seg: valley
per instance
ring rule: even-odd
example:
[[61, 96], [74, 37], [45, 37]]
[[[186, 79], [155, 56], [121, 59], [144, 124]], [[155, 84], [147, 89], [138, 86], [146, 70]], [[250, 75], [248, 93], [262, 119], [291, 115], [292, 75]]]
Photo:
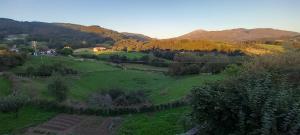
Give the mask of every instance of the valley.
[[[299, 88], [300, 65], [299, 56], [300, 46], [299, 33], [289, 31], [265, 28], [251, 29], [236, 29], [217, 31], [198, 30], [178, 37], [167, 39], [156, 39], [140, 34], [116, 31], [94, 25], [88, 26], [66, 23], [31, 22], [0, 18], [0, 134], [45, 135], [92, 135], [96, 134], [109, 135], [161, 135], [187, 134], [195, 129], [206, 135], [213, 134], [219, 135], [236, 134], [267, 134], [291, 132], [299, 133]], [[284, 128], [275, 124], [276, 122], [287, 123]]]

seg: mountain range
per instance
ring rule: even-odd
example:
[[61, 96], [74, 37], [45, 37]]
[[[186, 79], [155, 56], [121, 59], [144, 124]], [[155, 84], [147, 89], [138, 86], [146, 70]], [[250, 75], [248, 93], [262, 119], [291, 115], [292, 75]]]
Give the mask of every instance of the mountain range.
[[300, 35], [299, 33], [295, 32], [280, 30], [273, 29], [269, 28], [264, 28], [250, 29], [238, 28], [240, 29], [235, 29], [218, 31], [214, 31], [198, 30], [192, 32], [184, 35], [182, 36], [177, 37], [177, 39], [185, 39], [200, 40], [204, 40], [223, 41], [250, 41], [264, 39], [279, 39], [289, 37], [293, 37], [299, 35]]
[[[0, 18], [0, 40], [6, 37], [11, 35], [24, 34], [28, 35], [29, 40], [45, 41], [48, 42], [50, 47], [54, 48], [63, 46], [69, 43], [73, 48], [89, 47], [94, 46], [98, 44], [104, 44], [113, 45], [114, 43], [124, 39], [134, 39], [140, 41], [149, 41], [153, 39], [149, 37], [141, 34], [130, 33], [124, 32], [119, 32], [98, 26], [95, 25], [91, 26], [87, 26], [75, 24], [65, 23], [54, 23], [36, 22], [18, 21], [10, 19], [4, 18]], [[225, 30], [219, 31], [215, 31], [197, 30], [192, 32], [172, 39], [179, 39], [202, 40], [225, 41], [233, 42], [246, 41], [250, 41], [264, 39], [277, 39], [293, 37], [300, 35], [299, 33], [295, 32], [267, 28], [247, 29], [240, 28], [238, 29]]]

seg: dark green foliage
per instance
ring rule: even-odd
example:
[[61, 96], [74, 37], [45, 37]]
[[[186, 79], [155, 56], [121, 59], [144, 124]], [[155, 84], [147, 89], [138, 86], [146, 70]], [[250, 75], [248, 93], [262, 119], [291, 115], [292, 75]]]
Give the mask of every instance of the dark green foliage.
[[[290, 73], [299, 72], [300, 68], [293, 67], [293, 70], [289, 70], [291, 65], [299, 65], [298, 61], [294, 59], [297, 55], [291, 55], [287, 55], [273, 57], [259, 58], [248, 64], [245, 64], [242, 69], [243, 73], [237, 74], [233, 73], [233, 77], [221, 82], [208, 84], [201, 87], [195, 88], [192, 92], [192, 99], [193, 115], [198, 124], [207, 126], [201, 131], [202, 134], [217, 135], [241, 135], [245, 134], [250, 135], [296, 135], [300, 134], [300, 85], [299, 80], [297, 83], [291, 80]], [[282, 60], [284, 56], [289, 63], [285, 63], [285, 65], [276, 65], [283, 62], [278, 60]], [[289, 61], [288, 59], [292, 59], [294, 61]]]
[[241, 71], [241, 67], [235, 64], [234, 64], [227, 66], [227, 68], [222, 72], [224, 73], [231, 76], [238, 75]]
[[26, 68], [25, 73], [22, 73], [19, 75], [34, 76], [48, 77], [50, 76], [55, 72], [60, 73], [62, 75], [66, 75], [75, 74], [79, 73], [77, 71], [73, 69], [68, 67], [65, 65], [61, 63], [55, 63], [51, 65], [49, 65], [43, 64], [36, 68], [30, 66]]
[[[74, 29], [70, 23], [70, 25], [66, 24], [58, 24], [38, 22], [21, 22], [8, 19], [3, 19], [3, 17], [0, 21], [0, 37], [5, 37], [9, 35], [22, 34], [28, 34], [27, 40], [30, 41], [39, 41], [39, 42], [43, 41], [48, 42], [47, 46], [50, 48], [63, 48], [65, 44], [69, 44], [73, 48], [81, 48], [95, 46], [96, 44], [110, 42], [115, 42], [118, 38], [122, 38], [123, 36], [122, 34], [105, 29], [101, 28], [89, 27], [74, 25], [79, 27]], [[101, 29], [101, 32], [95, 31], [94, 33], [94, 29]], [[82, 31], [77, 30], [82, 28], [87, 30]]]
[[164, 61], [166, 60], [164, 60], [157, 58], [154, 58], [150, 59], [144, 63], [152, 66], [161, 67], [167, 67], [170, 65]]
[[[40, 65], [37, 69], [37, 70], [36, 74], [39, 76], [51, 76], [52, 74], [52, 67], [44, 64]], [[27, 71], [29, 70], [28, 68]], [[31, 68], [30, 66], [29, 68]]]
[[216, 74], [221, 72], [225, 70], [227, 66], [231, 65], [232, 64], [240, 64], [244, 58], [245, 57], [237, 56], [231, 56], [220, 54], [206, 54], [206, 55], [199, 53], [193, 53], [188, 53], [178, 54], [174, 57], [175, 62], [169, 66], [169, 74], [174, 75], [186, 75], [204, 73], [209, 73]]
[[167, 67], [169, 64], [165, 62], [165, 60], [154, 57], [150, 57], [149, 55], [146, 55], [138, 59], [134, 58], [136, 59], [130, 59], [125, 56], [117, 55], [112, 55], [109, 57], [109, 61], [116, 63], [132, 63], [143, 64], [159, 67]]
[[54, 77], [53, 81], [48, 85], [48, 89], [51, 94], [58, 102], [62, 102], [62, 101], [66, 100], [68, 92], [69, 92], [69, 89], [62, 79], [58, 77]]
[[171, 64], [169, 68], [168, 73], [172, 75], [186, 75], [195, 74], [199, 74], [201, 69], [201, 64], [192, 64], [178, 63], [175, 63]]
[[125, 56], [115, 55], [111, 55], [109, 58], [110, 61], [116, 63], [125, 63], [131, 61]]
[[176, 54], [176, 52], [172, 51], [167, 51], [155, 49], [155, 50], [152, 51], [153, 55], [156, 57], [162, 58], [170, 60], [173, 60]]
[[0, 71], [6, 70], [23, 64], [25, 62], [26, 56], [27, 55], [22, 55], [12, 52], [5, 50], [0, 50]]
[[72, 55], [73, 53], [73, 49], [71, 48], [64, 48], [58, 51], [58, 53], [62, 55], [69, 56], [67, 55]]
[[88, 102], [91, 106], [102, 107], [124, 106], [129, 106], [133, 105], [144, 104], [148, 101], [147, 98], [146, 93], [145, 95], [144, 91], [136, 91], [124, 92], [124, 90], [116, 89], [111, 89], [107, 91], [103, 91], [100, 93], [95, 93], [91, 95]]
[[14, 116], [18, 117], [19, 114], [18, 113], [20, 109], [21, 108], [25, 105], [27, 100], [26, 99], [26, 98], [18, 96], [7, 96], [9, 97], [0, 98], [0, 111], [3, 112], [15, 112], [16, 115]]

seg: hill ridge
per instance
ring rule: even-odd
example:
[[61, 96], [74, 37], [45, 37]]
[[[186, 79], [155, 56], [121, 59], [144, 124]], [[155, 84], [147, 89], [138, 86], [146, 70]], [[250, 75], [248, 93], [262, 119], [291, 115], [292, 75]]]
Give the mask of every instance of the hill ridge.
[[240, 41], [257, 40], [267, 38], [275, 39], [273, 38], [291, 37], [295, 36], [300, 35], [300, 33], [285, 30], [281, 30], [272, 28], [256, 28], [252, 29], [240, 28], [234, 28], [236, 29], [231, 29], [215, 31], [197, 30], [191, 32], [175, 38], [178, 39], [183, 39], [202, 40], [207, 40], [226, 41]]

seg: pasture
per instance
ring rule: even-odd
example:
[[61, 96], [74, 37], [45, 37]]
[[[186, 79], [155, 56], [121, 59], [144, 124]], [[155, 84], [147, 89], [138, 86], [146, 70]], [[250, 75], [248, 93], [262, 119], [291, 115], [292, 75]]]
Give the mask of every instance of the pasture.
[[[29, 67], [38, 67], [43, 64], [50, 64], [61, 63], [78, 71], [78, 75], [69, 75], [61, 76], [69, 88], [68, 100], [75, 101], [78, 103], [86, 103], [90, 95], [105, 90], [116, 88], [126, 91], [136, 91], [140, 90], [144, 91], [152, 104], [160, 104], [182, 99], [187, 95], [188, 95], [191, 89], [207, 82], [217, 81], [222, 79], [227, 76], [222, 74], [212, 75], [203, 74], [177, 77], [170, 76], [163, 74], [168, 68], [161, 68], [137, 64], [125, 64], [123, 68], [119, 67], [107, 62], [87, 59], [81, 59], [70, 57], [53, 57], [44, 56], [40, 57], [32, 57], [22, 66], [17, 67], [11, 70], [12, 72], [17, 73], [25, 71]], [[163, 134], [170, 135], [184, 132], [184, 128], [180, 122], [181, 117], [185, 114], [189, 112], [189, 108], [185, 107], [180, 107], [159, 112], [128, 115], [121, 116], [124, 121], [116, 132], [120, 135], [133, 134], [131, 135], [148, 134]], [[20, 114], [18, 118], [14, 118], [15, 113], [0, 113], [0, 124], [1, 128], [0, 133], [10, 133], [19, 132], [23, 129], [37, 125], [46, 121], [58, 114], [57, 112], [46, 111], [33, 107], [29, 106], [21, 109]], [[54, 100], [47, 89], [47, 86], [52, 77], [28, 77], [24, 76], [15, 78], [16, 87], [21, 94], [42, 99], [47, 99]], [[10, 82], [3, 77], [0, 77], [0, 86], [2, 95], [6, 95], [4, 88], [10, 88]], [[5, 124], [8, 120], [13, 123]]]
[[10, 81], [5, 78], [6, 77], [0, 76], [0, 97], [3, 96], [9, 95], [10, 93], [11, 85]]
[[118, 135], [161, 135], [170, 135], [179, 134], [184, 132], [184, 128], [182, 124], [181, 119], [190, 112], [190, 109], [186, 107], [182, 107], [180, 108], [172, 109], [159, 112], [131, 115], [125, 116], [125, 119], [121, 127], [118, 131]]
[[26, 128], [36, 125], [48, 120], [57, 114], [57, 112], [54, 112], [42, 110], [35, 107], [28, 106], [23, 108], [22, 108], [19, 113], [20, 114], [16, 119], [15, 114], [16, 113], [1, 113], [0, 111], [0, 134], [5, 134], [17, 132], [21, 131]]
[[[223, 78], [223, 75], [198, 75], [179, 77], [171, 77], [159, 72], [153, 72], [148, 70], [159, 70], [156, 68], [151, 69], [153, 66], [142, 66], [147, 69], [143, 71], [140, 70], [141, 65], [136, 65], [135, 69], [132, 64], [132, 69], [128, 69], [118, 68], [102, 61], [90, 60], [79, 60], [75, 58], [65, 57], [32, 57], [25, 65], [12, 70], [16, 72], [24, 70], [29, 66], [37, 66], [45, 63], [49, 64], [57, 62], [62, 63], [79, 71], [79, 74], [74, 76], [72, 75], [62, 76], [70, 89], [69, 99], [85, 102], [91, 94], [105, 90], [116, 88], [126, 91], [136, 91], [140, 90], [145, 91], [152, 103], [156, 104], [165, 103], [182, 98], [189, 93], [190, 89], [208, 81], [215, 81]], [[47, 86], [51, 78], [21, 78], [18, 85], [21, 93], [27, 94], [31, 96], [37, 96], [41, 98], [51, 99], [47, 90]]]

